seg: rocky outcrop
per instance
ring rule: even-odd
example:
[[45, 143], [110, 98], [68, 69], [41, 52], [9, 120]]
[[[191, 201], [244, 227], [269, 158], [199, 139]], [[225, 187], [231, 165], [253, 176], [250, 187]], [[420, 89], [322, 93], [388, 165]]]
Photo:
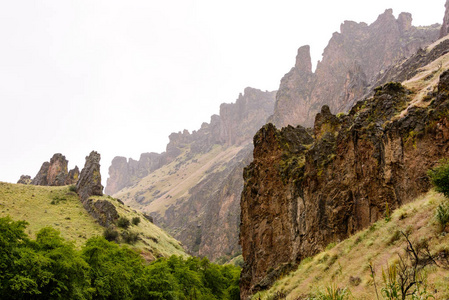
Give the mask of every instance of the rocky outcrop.
[[80, 198], [83, 203], [87, 201], [90, 196], [103, 196], [103, 187], [101, 183], [100, 162], [101, 157], [99, 153], [92, 151], [88, 157], [86, 157], [86, 161], [84, 167], [81, 172], [79, 179], [76, 185], [76, 191]]
[[31, 184], [32, 181], [31, 176], [27, 175], [21, 175], [20, 179], [18, 180], [17, 184], [24, 184], [26, 185]]
[[79, 169], [76, 165], [75, 168], [69, 171], [68, 174], [67, 179], [66, 177], [65, 184], [68, 185], [72, 185], [77, 183], [80, 175], [80, 173]]
[[323, 53], [322, 61], [318, 62], [315, 73], [312, 72], [309, 50], [309, 45], [299, 48], [295, 66], [282, 78], [279, 90], [276, 96], [275, 112], [269, 121], [280, 127], [300, 124], [304, 126], [311, 126], [315, 115], [323, 105], [328, 105], [333, 112], [346, 112], [373, 87], [373, 81], [379, 73], [402, 59], [415, 54], [418, 49], [427, 46], [438, 38], [440, 26], [418, 27], [412, 26], [412, 16], [408, 13], [401, 13], [396, 20], [390, 8], [379, 16], [377, 20], [370, 25], [349, 21], [345, 21], [340, 28], [340, 33], [334, 33]]
[[105, 193], [111, 195], [126, 187], [130, 186], [140, 179], [146, 176], [150, 173], [164, 165], [168, 161], [166, 153], [159, 154], [157, 153], [143, 153], [138, 161], [134, 160], [130, 157], [129, 161], [124, 157], [117, 156], [113, 159], [110, 167], [109, 168], [109, 177], [107, 180], [107, 185], [105, 189]]
[[235, 103], [220, 105], [220, 115], [213, 115], [209, 123], [203, 123], [200, 129], [191, 133], [186, 130], [176, 133], [170, 134], [166, 151], [160, 154], [154, 153], [143, 153], [138, 161], [121, 157], [115, 157], [109, 169], [109, 175], [105, 192], [106, 194], [113, 195], [123, 188], [131, 186], [155, 170], [171, 162], [178, 157], [178, 156], [186, 146], [190, 146], [190, 158], [197, 154], [205, 153], [211, 150], [213, 146], [218, 144], [227, 146], [247, 143], [258, 129], [264, 124], [266, 120], [273, 112], [275, 92], [265, 92], [248, 87], [239, 96]]
[[445, 4], [445, 9], [446, 7], [445, 13], [443, 19], [443, 23], [440, 30], [440, 38], [444, 37], [445, 36], [449, 33], [449, 0], [447, 0]]
[[34, 178], [30, 184], [36, 185], [51, 186], [60, 186], [74, 184], [76, 183], [79, 175], [78, 167], [76, 167], [68, 173], [68, 160], [61, 153], [55, 153], [49, 162], [44, 162], [41, 167], [38, 173]]
[[108, 227], [114, 225], [118, 219], [119, 215], [114, 205], [110, 202], [106, 200], [100, 200], [94, 201], [93, 199], [89, 199], [82, 204], [87, 211], [100, 225], [104, 227]]
[[409, 107], [413, 94], [398, 83], [389, 83], [375, 90], [374, 97], [357, 103], [347, 115], [333, 116], [326, 105], [316, 117], [313, 132], [302, 127], [289, 127], [278, 130], [272, 123], [261, 128], [254, 138], [254, 160], [244, 171], [245, 183], [241, 200], [241, 214], [240, 241], [245, 262], [241, 277], [241, 295], [243, 300], [258, 290], [267, 288], [276, 278], [293, 267], [304, 258], [323, 250], [327, 244], [341, 240], [383, 217], [387, 206], [393, 209], [413, 199], [430, 188], [427, 171], [441, 159], [449, 157], [449, 70], [441, 75], [437, 91], [424, 100], [426, 104]]

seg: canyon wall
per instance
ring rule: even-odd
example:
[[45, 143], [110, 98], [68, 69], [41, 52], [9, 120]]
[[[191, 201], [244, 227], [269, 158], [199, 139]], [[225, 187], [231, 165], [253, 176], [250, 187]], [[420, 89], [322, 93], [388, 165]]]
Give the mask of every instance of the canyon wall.
[[398, 83], [389, 83], [376, 89], [374, 97], [357, 103], [347, 115], [332, 115], [328, 106], [323, 106], [320, 113], [316, 115], [313, 130], [307, 130], [300, 126], [294, 128], [290, 126], [279, 130], [272, 124], [264, 125], [254, 137], [254, 160], [244, 171], [245, 186], [242, 193], [240, 239], [245, 264], [242, 272], [241, 283], [242, 300], [260, 289], [266, 289], [277, 277], [290, 270], [301, 260], [322, 250], [331, 242], [338, 242], [384, 216], [386, 207], [393, 209], [431, 188], [426, 172], [441, 159], [449, 156], [449, 70], [441, 75], [438, 86], [417, 104], [411, 105], [416, 99], [415, 94]]

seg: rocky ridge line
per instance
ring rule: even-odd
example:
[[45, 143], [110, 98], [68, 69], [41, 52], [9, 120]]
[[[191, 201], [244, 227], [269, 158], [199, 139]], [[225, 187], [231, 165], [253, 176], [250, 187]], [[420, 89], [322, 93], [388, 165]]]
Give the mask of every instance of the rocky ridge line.
[[208, 152], [215, 145], [239, 145], [250, 140], [259, 127], [264, 124], [268, 116], [272, 114], [273, 110], [275, 92], [265, 92], [252, 88], [248, 87], [239, 96], [235, 103], [228, 104], [224, 103], [220, 105], [220, 111], [219, 115], [212, 115], [209, 123], [204, 122], [200, 129], [191, 133], [186, 130], [176, 133], [169, 134], [169, 142], [166, 147], [166, 151], [160, 154], [156, 153], [143, 153], [138, 161], [131, 158], [128, 160], [124, 157], [118, 156], [114, 158], [109, 169], [109, 176], [105, 190], [106, 194], [113, 195], [122, 189], [131, 186], [146, 176], [177, 158], [183, 148], [188, 144], [191, 149], [191, 156]]
[[275, 113], [269, 120], [278, 127], [293, 125], [311, 126], [315, 115], [323, 105], [328, 105], [333, 113], [346, 112], [369, 91], [374, 88], [373, 79], [382, 71], [401, 60], [415, 54], [418, 49], [427, 46], [438, 38], [440, 26], [436, 25], [419, 28], [412, 26], [412, 16], [408, 13], [401, 13], [396, 20], [389, 8], [371, 25], [349, 21], [345, 21], [340, 28], [340, 33], [335, 32], [324, 51], [322, 60], [318, 64], [315, 72], [312, 72], [309, 45], [299, 48], [295, 66], [282, 79], [276, 98]]

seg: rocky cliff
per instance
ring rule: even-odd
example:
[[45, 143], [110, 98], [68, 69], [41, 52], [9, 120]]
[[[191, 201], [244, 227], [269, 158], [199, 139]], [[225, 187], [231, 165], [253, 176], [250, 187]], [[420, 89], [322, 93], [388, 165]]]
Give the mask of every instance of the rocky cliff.
[[397, 19], [393, 16], [392, 9], [388, 9], [371, 25], [349, 21], [345, 21], [340, 28], [340, 32], [335, 32], [324, 51], [322, 60], [317, 64], [316, 71], [312, 73], [309, 46], [299, 48], [295, 66], [282, 78], [279, 90], [276, 96], [276, 103], [274, 115], [269, 120], [277, 126], [281, 127], [300, 124], [304, 126], [311, 126], [315, 115], [323, 105], [328, 105], [333, 113], [346, 112], [368, 91], [373, 88], [373, 79], [382, 71], [401, 60], [415, 54], [418, 49], [427, 46], [438, 38], [440, 27], [436, 25], [419, 28], [412, 26], [412, 16], [408, 13], [401, 13]]
[[90, 196], [103, 196], [103, 187], [101, 183], [100, 163], [101, 155], [95, 151], [92, 151], [86, 158], [85, 164], [82, 170], [78, 181], [76, 185], [76, 191], [80, 198], [82, 202], [87, 201]]
[[449, 71], [442, 72], [448, 68], [449, 53], [443, 51], [440, 55], [404, 83], [407, 88], [399, 83], [389, 83], [375, 89], [373, 97], [357, 103], [348, 114], [332, 115], [328, 106], [323, 106], [320, 113], [316, 115], [313, 128], [308, 130], [300, 126], [294, 128], [290, 126], [279, 130], [272, 124], [264, 125], [254, 137], [253, 161], [244, 171], [245, 183], [241, 200], [241, 214], [240, 241], [245, 262], [241, 278], [241, 295], [243, 300], [256, 291], [267, 288], [274, 279], [292, 268], [305, 257], [313, 255], [330, 243], [343, 239], [384, 216], [387, 205], [391, 210], [409, 201], [430, 188], [426, 172], [441, 159], [449, 156]]
[[61, 153], [55, 153], [49, 162], [44, 162], [41, 167], [38, 173], [30, 183], [34, 185], [53, 186], [60, 186], [67, 185], [76, 184], [79, 176], [79, 170], [77, 166], [72, 170], [68, 171], [68, 160]]
[[212, 115], [210, 123], [203, 123], [200, 129], [191, 133], [186, 130], [170, 134], [166, 152], [160, 154], [150, 153], [142, 155], [139, 161], [115, 157], [110, 168], [106, 191], [119, 198], [127, 204], [151, 214], [157, 224], [161, 226], [186, 246], [192, 254], [206, 256], [213, 260], [222, 257], [231, 257], [240, 252], [238, 243], [239, 209], [239, 199], [243, 185], [242, 170], [249, 160], [252, 149], [251, 141], [253, 136], [273, 112], [275, 92], [265, 92], [247, 87], [234, 103], [221, 105], [219, 115]]

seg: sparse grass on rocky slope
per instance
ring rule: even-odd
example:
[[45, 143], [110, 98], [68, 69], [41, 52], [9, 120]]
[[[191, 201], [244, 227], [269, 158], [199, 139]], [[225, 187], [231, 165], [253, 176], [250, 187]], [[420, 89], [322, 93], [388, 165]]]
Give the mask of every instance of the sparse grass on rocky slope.
[[163, 216], [167, 208], [181, 200], [188, 198], [190, 189], [203, 179], [209, 172], [217, 172], [243, 148], [243, 146], [235, 146], [229, 147], [224, 150], [223, 146], [215, 145], [209, 152], [186, 158], [186, 154], [189, 150], [188, 147], [182, 151], [185, 152], [171, 163], [164, 166], [150, 174], [131, 187], [125, 188], [113, 195], [131, 206], [150, 213], [155, 212]]
[[[72, 241], [79, 247], [84, 244], [86, 240], [94, 236], [102, 236], [105, 228], [99, 225], [87, 212], [83, 207], [76, 193], [70, 190], [69, 186], [55, 187], [13, 184], [0, 182], [0, 217], [10, 216], [14, 220], [26, 220], [29, 224], [26, 231], [33, 238], [40, 229], [47, 226], [53, 227], [61, 232], [61, 236], [67, 240]], [[147, 220], [143, 214], [123, 205], [113, 198], [108, 196], [102, 197], [90, 197], [95, 200], [102, 199], [110, 201], [116, 208], [119, 215], [127, 218], [131, 221], [133, 217], [139, 217], [141, 221], [138, 225], [130, 225], [129, 231], [138, 233], [140, 239], [132, 247], [143, 254], [146, 258], [151, 260], [160, 256], [181, 255], [186, 255], [180, 243], [158, 227]], [[119, 233], [124, 230], [118, 228]]]
[[[327, 245], [326, 250], [310, 258], [306, 258], [302, 261], [297, 270], [285, 276], [276, 282], [270, 290], [258, 293], [251, 299], [306, 299], [321, 292], [325, 294], [328, 287], [347, 288], [350, 292], [349, 299], [377, 299], [369, 265], [371, 263], [375, 271], [375, 282], [378, 289], [379, 299], [383, 299], [381, 295], [381, 289], [384, 285], [382, 278], [382, 270], [387, 270], [387, 264], [391, 264], [398, 260], [398, 254], [404, 255], [406, 240], [399, 232], [410, 232], [410, 240], [414, 243], [427, 239], [432, 254], [438, 258], [438, 254], [444, 253], [449, 250], [449, 236], [442, 232], [434, 217], [436, 207], [445, 200], [441, 194], [431, 191], [424, 196], [411, 203], [403, 206], [392, 213], [390, 222], [382, 219], [375, 223], [369, 228], [360, 232], [337, 244]], [[428, 290], [436, 299], [447, 299], [449, 295], [449, 270], [441, 267], [431, 266], [426, 269]]]

